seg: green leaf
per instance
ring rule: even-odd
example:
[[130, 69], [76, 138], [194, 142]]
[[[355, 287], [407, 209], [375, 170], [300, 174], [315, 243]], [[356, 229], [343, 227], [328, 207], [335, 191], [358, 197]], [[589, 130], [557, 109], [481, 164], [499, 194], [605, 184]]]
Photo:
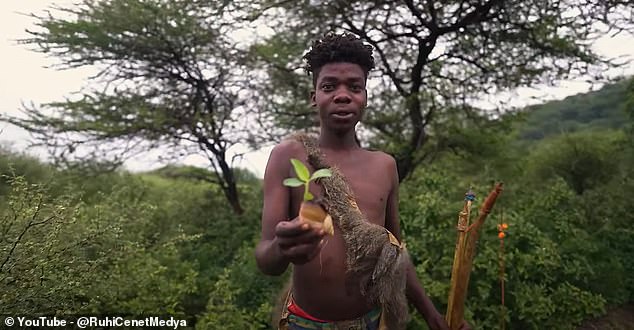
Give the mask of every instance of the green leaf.
[[309, 201], [313, 199], [314, 197], [314, 195], [308, 191], [305, 191], [304, 196], [304, 201]]
[[294, 158], [290, 160], [299, 179], [300, 180], [304, 182], [308, 182], [310, 178], [309, 170], [308, 169], [300, 160]]
[[319, 178], [332, 176], [332, 172], [329, 169], [325, 168], [323, 169], [317, 170], [316, 173], [315, 171], [311, 177], [311, 180], [315, 180]]
[[305, 184], [297, 178], [288, 178], [283, 181], [283, 185], [285, 186], [292, 187], [299, 187]]

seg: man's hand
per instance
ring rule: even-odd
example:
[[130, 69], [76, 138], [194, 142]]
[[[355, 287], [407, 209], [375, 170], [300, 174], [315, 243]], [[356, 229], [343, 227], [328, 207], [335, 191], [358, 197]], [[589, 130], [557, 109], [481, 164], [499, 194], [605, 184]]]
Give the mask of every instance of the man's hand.
[[437, 313], [434, 316], [429, 319], [426, 320], [430, 329], [435, 330], [449, 330], [448, 324], [441, 314]]
[[[434, 317], [427, 321], [429, 328], [433, 330], [449, 330], [448, 324], [442, 315], [438, 314], [434, 316]], [[469, 326], [467, 322], [463, 320], [459, 328], [461, 330], [471, 330], [473, 329]]]
[[278, 247], [281, 255], [293, 264], [304, 264], [308, 262], [318, 255], [324, 243], [323, 239], [325, 232], [321, 226], [310, 225], [301, 221], [298, 217], [291, 221], [282, 221], [277, 224], [275, 228], [275, 235], [276, 233], [275, 243]]

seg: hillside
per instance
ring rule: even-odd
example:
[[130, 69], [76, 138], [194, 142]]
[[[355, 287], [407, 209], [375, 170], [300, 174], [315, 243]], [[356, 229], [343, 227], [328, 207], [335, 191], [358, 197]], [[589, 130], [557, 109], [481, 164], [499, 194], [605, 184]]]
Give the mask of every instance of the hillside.
[[624, 105], [626, 98], [628, 80], [623, 80], [613, 83], [607, 84], [598, 90], [566, 97], [562, 100], [551, 101], [546, 103], [527, 107], [522, 113], [525, 119], [520, 126], [520, 138], [527, 140], [536, 140], [565, 132], [570, 133], [584, 130], [613, 129], [622, 128], [627, 119], [624, 110]]

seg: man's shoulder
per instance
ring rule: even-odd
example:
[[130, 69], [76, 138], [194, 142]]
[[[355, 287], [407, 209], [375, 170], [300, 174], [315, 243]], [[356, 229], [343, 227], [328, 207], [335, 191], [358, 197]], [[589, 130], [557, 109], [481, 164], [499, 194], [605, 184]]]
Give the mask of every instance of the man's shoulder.
[[296, 139], [290, 138], [285, 138], [279, 143], [273, 147], [271, 154], [276, 156], [283, 157], [297, 156], [299, 154], [304, 150], [302, 143]]
[[392, 166], [396, 164], [395, 158], [391, 155], [387, 153], [380, 150], [367, 149], [363, 149], [366, 154], [371, 161], [376, 163], [385, 165], [386, 166]]
[[291, 164], [289, 160], [293, 158], [301, 159], [305, 158], [302, 144], [299, 141], [291, 139], [284, 139], [272, 148], [267, 164], [264, 177], [265, 184], [270, 180], [278, 180], [280, 176], [286, 176], [291, 168]]

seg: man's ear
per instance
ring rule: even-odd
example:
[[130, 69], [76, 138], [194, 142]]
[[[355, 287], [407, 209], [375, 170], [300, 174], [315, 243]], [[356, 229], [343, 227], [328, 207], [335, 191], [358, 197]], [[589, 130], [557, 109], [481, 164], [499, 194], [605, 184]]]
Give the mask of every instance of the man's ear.
[[368, 96], [367, 89], [364, 89], [365, 95], [363, 106], [364, 111], [367, 106], [368, 102]]
[[317, 106], [315, 96], [316, 98], [316, 94], [314, 90], [310, 92], [310, 96], [311, 104], [312, 107], [316, 107]]

